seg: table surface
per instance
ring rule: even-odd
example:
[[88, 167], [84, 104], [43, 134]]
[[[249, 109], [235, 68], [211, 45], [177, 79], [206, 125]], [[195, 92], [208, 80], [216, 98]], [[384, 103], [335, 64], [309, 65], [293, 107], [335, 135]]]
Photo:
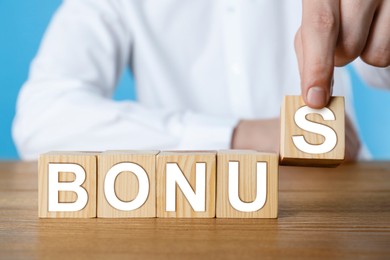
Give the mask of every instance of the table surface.
[[37, 214], [37, 163], [9, 162], [0, 162], [0, 259], [21, 258], [77, 259], [84, 258], [157, 258], [161, 259], [184, 258], [242, 259], [263, 257], [324, 258], [366, 257], [373, 258], [387, 258], [390, 254], [390, 162], [375, 162], [343, 165], [336, 168], [320, 168], [280, 167], [279, 219], [164, 219], [160, 218], [146, 219], [38, 219]]

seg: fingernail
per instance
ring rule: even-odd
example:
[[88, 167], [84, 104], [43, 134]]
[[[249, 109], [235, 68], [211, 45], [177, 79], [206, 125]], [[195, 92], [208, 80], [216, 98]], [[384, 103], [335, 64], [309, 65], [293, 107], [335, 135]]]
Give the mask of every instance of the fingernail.
[[326, 106], [327, 102], [327, 96], [326, 92], [323, 88], [316, 86], [310, 88], [307, 95], [307, 99], [310, 105], [314, 107], [322, 107]]

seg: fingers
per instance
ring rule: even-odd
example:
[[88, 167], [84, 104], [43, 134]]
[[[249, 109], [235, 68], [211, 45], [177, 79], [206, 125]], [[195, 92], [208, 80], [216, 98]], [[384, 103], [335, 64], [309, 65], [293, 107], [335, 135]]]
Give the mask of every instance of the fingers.
[[376, 0], [340, 0], [340, 21], [339, 34], [335, 54], [335, 66], [344, 66], [360, 56], [366, 44], [375, 12], [379, 5], [380, 1]]
[[375, 15], [368, 38], [366, 45], [361, 55], [362, 60], [371, 65], [379, 67], [385, 67], [390, 66], [390, 0], [385, 0], [380, 2], [381, 3]]
[[334, 66], [344, 66], [360, 56], [367, 63], [379, 67], [385, 67], [390, 66], [390, 0], [303, 0], [302, 24], [296, 35], [295, 42], [295, 48], [300, 72], [302, 97], [307, 105], [313, 108], [321, 108], [326, 106], [332, 93], [332, 83]]
[[260, 151], [270, 151], [278, 153], [279, 151], [280, 124], [279, 118], [272, 118], [274, 119], [254, 120], [241, 120], [236, 127], [233, 134], [231, 145], [232, 149], [252, 149]]
[[305, 102], [309, 107], [316, 108], [322, 108], [327, 105], [331, 94], [331, 88], [334, 66], [334, 57], [336, 44], [339, 31], [339, 0], [303, 0], [303, 7], [302, 24], [300, 30], [300, 36], [301, 40], [296, 39], [296, 49], [301, 52], [296, 54], [301, 65], [301, 82], [302, 96]]

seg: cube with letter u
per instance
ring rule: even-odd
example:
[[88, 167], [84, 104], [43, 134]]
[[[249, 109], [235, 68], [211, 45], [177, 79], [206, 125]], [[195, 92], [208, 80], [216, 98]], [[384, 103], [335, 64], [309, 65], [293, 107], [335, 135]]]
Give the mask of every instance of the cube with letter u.
[[227, 150], [218, 152], [217, 162], [218, 160], [217, 185], [217, 205], [216, 218], [277, 218], [278, 214], [278, 155], [275, 153], [265, 153], [249, 150]]

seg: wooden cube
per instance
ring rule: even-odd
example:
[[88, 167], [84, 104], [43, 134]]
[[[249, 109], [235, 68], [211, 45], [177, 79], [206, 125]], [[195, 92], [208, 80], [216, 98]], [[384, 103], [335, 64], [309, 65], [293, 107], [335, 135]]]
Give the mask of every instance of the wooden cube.
[[223, 151], [219, 151], [217, 157], [217, 191], [216, 218], [277, 218], [278, 214], [278, 155], [275, 153], [264, 153], [251, 150], [227, 150]]
[[281, 129], [280, 152], [280, 160], [282, 165], [317, 166], [335, 166], [343, 162], [345, 151], [345, 128], [344, 97], [332, 97], [327, 107], [320, 109], [312, 109], [306, 106], [301, 96], [285, 96], [281, 110]]
[[151, 217], [156, 217], [156, 182], [155, 178], [156, 164], [156, 156], [159, 151], [108, 151], [99, 155], [98, 160], [98, 209], [97, 216], [100, 218], [120, 218]]
[[78, 152], [49, 152], [40, 156], [38, 163], [38, 216], [41, 218], [91, 218], [96, 217], [96, 183], [97, 161], [96, 153]]
[[211, 218], [215, 217], [215, 203], [216, 181], [216, 152], [210, 151], [180, 151], [170, 152], [166, 151], [158, 154], [157, 159], [157, 217], [199, 218]]

